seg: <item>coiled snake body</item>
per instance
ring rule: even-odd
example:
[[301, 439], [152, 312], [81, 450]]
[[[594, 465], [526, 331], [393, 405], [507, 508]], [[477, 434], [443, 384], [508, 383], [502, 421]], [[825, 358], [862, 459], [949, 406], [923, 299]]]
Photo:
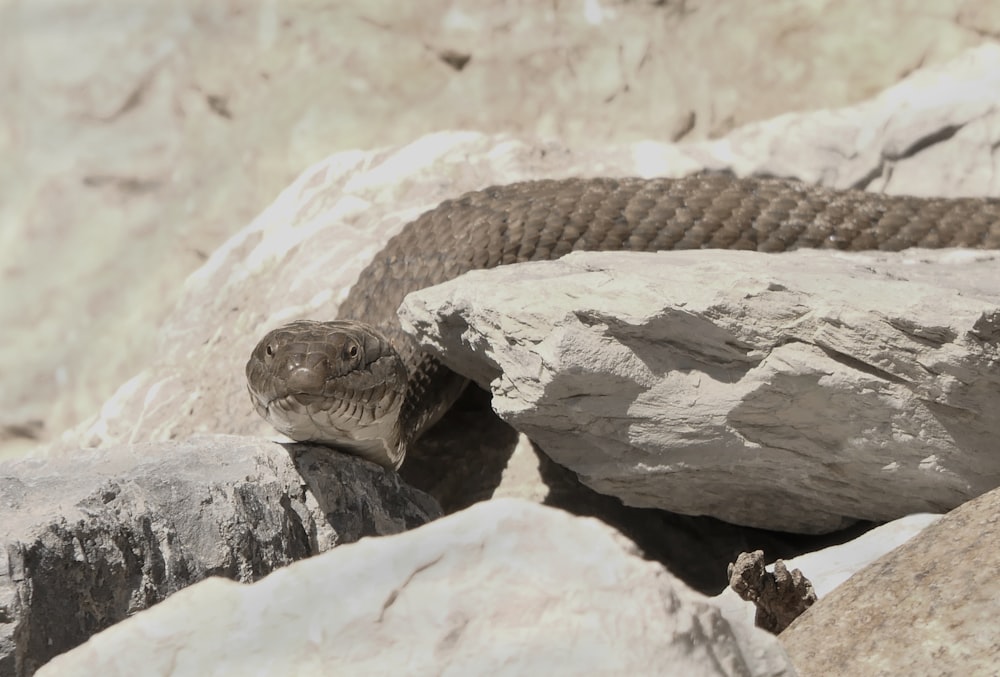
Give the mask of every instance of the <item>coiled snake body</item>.
[[364, 457], [388, 467], [400, 467], [408, 445], [449, 408], [467, 382], [425, 352], [401, 329], [395, 312], [407, 293], [451, 279], [467, 271], [525, 261], [554, 259], [574, 250], [620, 250], [649, 251], [698, 248], [746, 249], [775, 253], [805, 247], [848, 250], [956, 247], [1000, 248], [1000, 200], [985, 198], [920, 198], [824, 189], [793, 181], [774, 179], [739, 179], [718, 173], [675, 179], [576, 179], [535, 181], [488, 188], [448, 200], [411, 222], [382, 249], [360, 276], [340, 309], [337, 322], [297, 321], [269, 332], [256, 346], [245, 368], [254, 409], [283, 433], [296, 440], [320, 442]]

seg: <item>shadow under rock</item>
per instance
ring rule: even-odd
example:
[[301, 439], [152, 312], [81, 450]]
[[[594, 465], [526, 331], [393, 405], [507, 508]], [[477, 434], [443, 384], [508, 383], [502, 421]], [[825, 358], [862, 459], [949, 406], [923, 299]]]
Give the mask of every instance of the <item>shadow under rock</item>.
[[[541, 478], [548, 492], [544, 504], [578, 515], [597, 518], [621, 532], [638, 546], [646, 558], [660, 563], [691, 587], [706, 595], [715, 595], [728, 585], [727, 565], [743, 552], [763, 550], [767, 561], [789, 558], [854, 539], [877, 524], [865, 521], [831, 534], [808, 535], [771, 531], [731, 524], [709, 517], [693, 517], [656, 509], [629, 507], [613, 496], [601, 494], [582, 484], [575, 473], [551, 460], [536, 447]], [[490, 395], [471, 385], [456, 404], [410, 451], [399, 473], [406, 482], [434, 496], [448, 515], [476, 502], [490, 499], [498, 486], [518, 439], [516, 431], [499, 419], [490, 407]]]
[[439, 503], [446, 514], [457, 512], [477, 502], [490, 499], [499, 485], [518, 439], [517, 432], [497, 416], [490, 407], [490, 394], [471, 384], [443, 418], [429, 430], [411, 447], [399, 472], [404, 481], [432, 495]]
[[838, 532], [818, 536], [772, 531], [732, 524], [708, 516], [689, 516], [658, 509], [629, 507], [615, 497], [601, 494], [582, 484], [575, 473], [549, 459], [543, 452], [539, 452], [540, 469], [550, 492], [544, 503], [578, 515], [595, 517], [619, 530], [639, 547], [646, 558], [660, 562], [675, 575], [697, 591], [710, 596], [720, 593], [728, 584], [727, 567], [742, 553], [763, 549], [766, 561], [790, 558], [854, 539], [875, 526], [871, 522], [858, 523]]

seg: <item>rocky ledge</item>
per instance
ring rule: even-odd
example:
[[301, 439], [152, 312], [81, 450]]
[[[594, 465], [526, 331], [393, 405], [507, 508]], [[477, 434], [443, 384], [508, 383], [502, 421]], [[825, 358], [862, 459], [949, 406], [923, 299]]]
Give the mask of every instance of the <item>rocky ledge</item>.
[[[4, 568], [0, 568], [0, 675], [59, 674], [169, 673], [171, 666], [195, 664], [227, 673], [249, 665], [292, 674], [332, 665], [399, 674], [402, 660], [433, 670], [503, 674], [558, 665], [580, 672], [727, 674], [996, 673], [997, 549], [998, 259], [991, 253], [873, 255], [805, 254], [781, 260], [714, 252], [621, 260], [578, 256], [543, 267], [515, 269], [530, 287], [520, 301], [504, 300], [501, 288], [519, 281], [486, 282], [490, 296], [438, 306], [475, 308], [455, 334], [456, 357], [475, 347], [469, 373], [496, 391], [496, 410], [534, 437], [555, 463], [470, 397], [430, 434], [399, 475], [320, 449], [262, 439], [271, 434], [249, 409], [241, 372], [249, 350], [264, 330], [293, 317], [330, 318], [361, 266], [403, 223], [448, 196], [512, 180], [579, 175], [677, 175], [706, 168], [793, 177], [838, 188], [943, 196], [1000, 194], [993, 153], [1000, 144], [1000, 49], [987, 45], [944, 67], [915, 72], [897, 86], [853, 108], [789, 116], [744, 127], [715, 142], [680, 145], [645, 143], [587, 151], [474, 133], [436, 134], [400, 148], [340, 154], [307, 170], [257, 219], [208, 258], [186, 283], [178, 306], [146, 353], [149, 362], [91, 418], [33, 459], [0, 465]], [[884, 554], [901, 539], [885, 538], [858, 563], [878, 560], [834, 590], [802, 565], [819, 599], [774, 641], [699, 592], [719, 592], [741, 550], [783, 558], [857, 535], [787, 536], [757, 527], [817, 534], [919, 511], [952, 511], [896, 552]], [[515, 495], [600, 518], [641, 546], [645, 562], [617, 534], [587, 518], [509, 500], [461, 510], [484, 498]], [[539, 284], [560, 293], [548, 320], [531, 310]], [[499, 323], [492, 304], [531, 316], [521, 329]], [[433, 322], [420, 320], [430, 342]]]

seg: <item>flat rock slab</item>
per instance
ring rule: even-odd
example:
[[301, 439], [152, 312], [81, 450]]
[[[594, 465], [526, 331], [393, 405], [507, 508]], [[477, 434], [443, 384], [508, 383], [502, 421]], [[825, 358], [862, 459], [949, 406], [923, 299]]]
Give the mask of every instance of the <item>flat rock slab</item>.
[[96, 674], [107, 676], [199, 674], [486, 675], [582, 674], [651, 675], [795, 675], [776, 638], [750, 626], [733, 627], [708, 600], [687, 588], [659, 565], [639, 559], [621, 536], [599, 522], [517, 500], [505, 499], [484, 503], [402, 535], [359, 542], [288, 567], [249, 587], [214, 578], [190, 587], [161, 604], [118, 625], [45, 666], [37, 675]]
[[804, 676], [907, 675], [996, 675], [1000, 666], [1000, 525], [1000, 490], [994, 490], [942, 517], [911, 540], [866, 567], [800, 616], [779, 638]]
[[222, 576], [247, 583], [291, 562], [370, 535], [398, 533], [437, 518], [441, 511], [430, 497], [401, 483], [397, 476], [359, 459], [306, 445], [283, 446], [263, 440], [230, 436], [203, 436], [181, 443], [157, 443], [97, 451], [81, 451], [73, 457], [0, 464], [0, 676], [30, 674], [50, 658], [83, 642], [92, 634], [162, 600], [182, 588], [210, 576]]
[[995, 453], [1000, 424], [1000, 252], [954, 251], [851, 254], [808, 250], [779, 255], [726, 251], [689, 251], [652, 254], [575, 253], [561, 260], [476, 271], [448, 283], [410, 295], [401, 312], [404, 325], [452, 368], [492, 390], [494, 410], [592, 488], [631, 505], [713, 517], [748, 526], [809, 533], [832, 531], [858, 519], [884, 521], [916, 512], [944, 512], [1000, 484], [1000, 458]]

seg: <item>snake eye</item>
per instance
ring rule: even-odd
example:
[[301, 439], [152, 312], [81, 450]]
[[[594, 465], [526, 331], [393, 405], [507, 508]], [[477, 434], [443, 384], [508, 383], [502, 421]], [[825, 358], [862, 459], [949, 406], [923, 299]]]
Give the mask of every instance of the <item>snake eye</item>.
[[357, 357], [359, 353], [359, 346], [355, 343], [351, 343], [347, 349], [347, 353], [348, 357], [353, 359]]
[[273, 357], [274, 353], [274, 349], [273, 344], [267, 344], [266, 349], [265, 347], [265, 352], [268, 357]]

